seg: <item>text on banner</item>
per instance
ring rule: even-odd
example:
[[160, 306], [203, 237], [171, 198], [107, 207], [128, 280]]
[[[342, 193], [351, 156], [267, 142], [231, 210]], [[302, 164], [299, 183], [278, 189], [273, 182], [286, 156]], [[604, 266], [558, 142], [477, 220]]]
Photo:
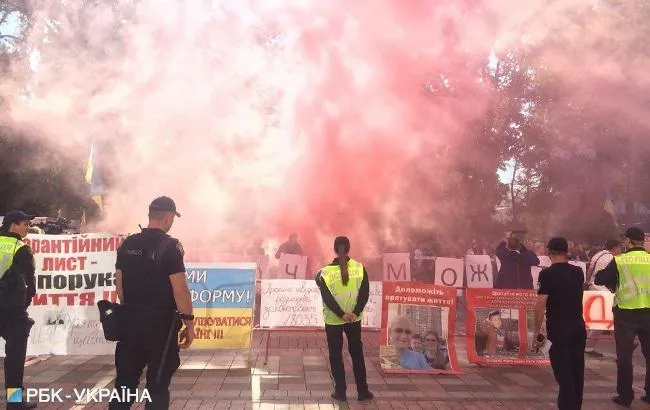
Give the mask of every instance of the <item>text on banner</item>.
[[454, 287], [463, 287], [464, 269], [464, 263], [463, 259], [437, 257], [435, 263], [435, 276], [434, 281], [435, 285]]
[[465, 255], [465, 273], [467, 281], [467, 286], [470, 288], [493, 288], [493, 270], [490, 256], [486, 255]]
[[411, 281], [410, 253], [385, 253], [383, 256], [383, 281]]

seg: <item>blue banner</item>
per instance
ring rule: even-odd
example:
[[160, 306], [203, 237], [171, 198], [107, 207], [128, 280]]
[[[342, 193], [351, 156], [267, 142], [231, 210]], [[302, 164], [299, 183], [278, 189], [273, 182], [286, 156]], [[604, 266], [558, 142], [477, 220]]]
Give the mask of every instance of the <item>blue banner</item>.
[[195, 317], [195, 341], [193, 346], [199, 348], [241, 348], [249, 346], [252, 327], [253, 309], [255, 294], [255, 275], [257, 267], [255, 263], [198, 264], [190, 263], [186, 265], [186, 276], [192, 299], [192, 303]]

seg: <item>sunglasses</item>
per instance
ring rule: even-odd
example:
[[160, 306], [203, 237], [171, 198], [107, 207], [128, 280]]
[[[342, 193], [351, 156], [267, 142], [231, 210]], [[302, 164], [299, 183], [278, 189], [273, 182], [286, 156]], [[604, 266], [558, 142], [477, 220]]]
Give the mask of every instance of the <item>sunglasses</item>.
[[401, 334], [402, 333], [408, 335], [409, 335], [413, 332], [410, 329], [396, 328], [395, 327], [394, 331]]

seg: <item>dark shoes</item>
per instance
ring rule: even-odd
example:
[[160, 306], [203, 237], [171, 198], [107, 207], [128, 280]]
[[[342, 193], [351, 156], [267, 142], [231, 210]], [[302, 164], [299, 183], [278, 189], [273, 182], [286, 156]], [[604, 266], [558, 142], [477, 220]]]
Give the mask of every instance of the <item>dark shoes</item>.
[[590, 350], [585, 350], [585, 355], [593, 357], [600, 358], [604, 356], [603, 354], [592, 349]]
[[[365, 393], [360, 393], [358, 396], [358, 400], [361, 401], [368, 401], [373, 399], [374, 395], [370, 392], [369, 391]], [[341, 394], [335, 392], [331, 394], [331, 398], [337, 401], [341, 401], [343, 402], [347, 401], [347, 398], [345, 394]]]
[[359, 394], [358, 399], [360, 401], [368, 401], [373, 399], [374, 395], [370, 392], [368, 390], [368, 392], [363, 394]]
[[345, 394], [341, 394], [335, 392], [331, 394], [331, 398], [338, 401], [343, 401], [343, 402], [347, 401], [347, 398]]
[[616, 396], [612, 398], [612, 402], [620, 406], [625, 407], [631, 407], [632, 401], [628, 401], [623, 399], [619, 396]]

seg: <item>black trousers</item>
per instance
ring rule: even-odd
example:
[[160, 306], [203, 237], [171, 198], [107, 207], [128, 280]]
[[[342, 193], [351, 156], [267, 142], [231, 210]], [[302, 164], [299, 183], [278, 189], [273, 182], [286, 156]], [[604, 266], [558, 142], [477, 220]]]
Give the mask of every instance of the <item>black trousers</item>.
[[614, 333], [616, 345], [617, 363], [617, 392], [621, 399], [626, 402], [632, 402], [634, 399], [634, 394], [632, 386], [633, 382], [633, 367], [632, 363], [634, 338], [638, 336], [642, 352], [646, 362], [645, 387], [646, 395], [650, 395], [650, 377], [648, 371], [650, 364], [650, 309], [634, 309], [626, 310], [615, 307], [613, 310], [614, 316]]
[[585, 360], [584, 353], [586, 342], [586, 330], [583, 326], [559, 329], [554, 332], [551, 347], [549, 353], [552, 369], [559, 388], [557, 403], [559, 410], [580, 410], [582, 405], [583, 397]]
[[[147, 366], [146, 387], [152, 402], [144, 402], [146, 409], [168, 409], [170, 401], [169, 387], [173, 375], [180, 365], [178, 338], [178, 332], [180, 325], [175, 327], [168, 353], [164, 360], [160, 382], [156, 382], [157, 374], [163, 360], [163, 354], [172, 322], [171, 320], [142, 320], [131, 318], [126, 325], [126, 331], [122, 339], [117, 343], [115, 355], [116, 376], [115, 387], [118, 391], [123, 387], [133, 394], [137, 393], [138, 398], [142, 398], [143, 389], [137, 390], [144, 367]], [[134, 400], [132, 399], [128, 403], [113, 401], [109, 404], [109, 409], [130, 409]]]
[[361, 338], [361, 321], [354, 323], [348, 323], [340, 325], [325, 325], [325, 329], [327, 337], [330, 364], [335, 386], [335, 393], [345, 395], [347, 390], [344, 365], [342, 356], [343, 342], [343, 333], [345, 333], [348, 341], [348, 348], [352, 361], [355, 380], [358, 394], [364, 394], [368, 393], [368, 389], [365, 364], [363, 352], [363, 346]]
[[5, 388], [23, 387], [24, 371], [28, 338], [34, 322], [28, 315], [25, 309], [0, 308], [0, 336], [6, 341], [5, 348], [4, 373], [5, 381]]

